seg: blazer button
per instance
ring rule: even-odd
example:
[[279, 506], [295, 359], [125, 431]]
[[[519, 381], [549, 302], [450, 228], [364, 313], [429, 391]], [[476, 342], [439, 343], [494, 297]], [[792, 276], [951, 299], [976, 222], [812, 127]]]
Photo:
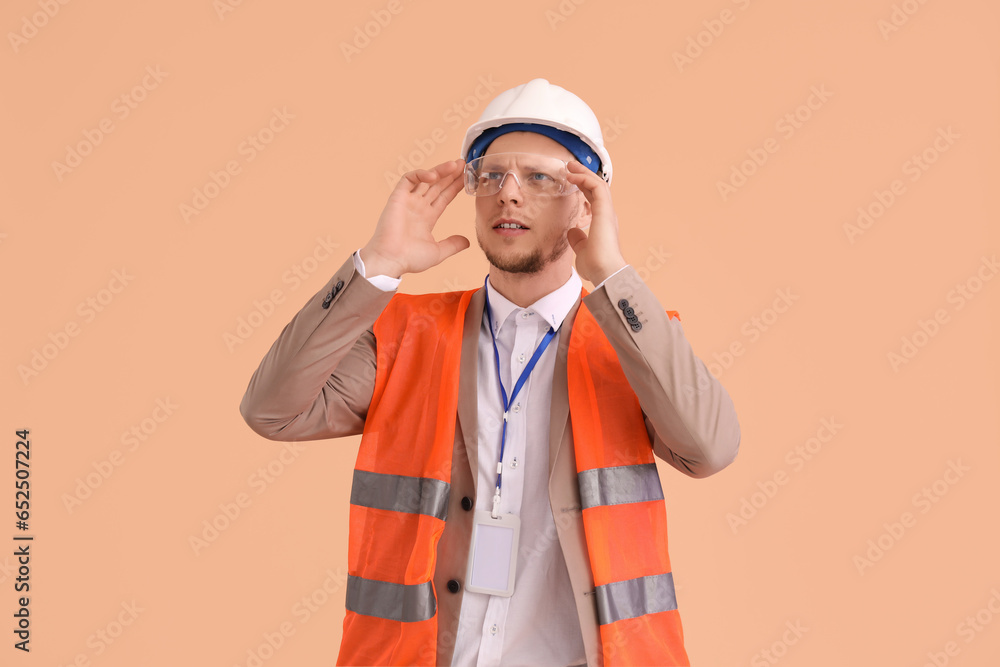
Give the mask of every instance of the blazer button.
[[338, 281], [335, 286], [335, 291], [338, 292], [343, 288], [344, 284], [343, 280], [338, 280]]
[[627, 319], [633, 317], [635, 312], [633, 308], [629, 307], [623, 308], [623, 312]]
[[619, 308], [623, 310], [629, 306], [629, 304], [628, 300], [623, 298], [624, 299], [619, 300], [618, 305]]
[[449, 591], [454, 594], [459, 592], [461, 586], [459, 580], [452, 579], [447, 582], [447, 587]]
[[472, 499], [466, 496], [462, 498], [461, 503], [462, 509], [466, 511], [470, 511], [473, 507], [473, 503]]
[[637, 321], [631, 324], [631, 326], [632, 330], [636, 332], [640, 331], [642, 328], [642, 323], [638, 321]]
[[322, 303], [322, 308], [328, 309], [332, 301], [334, 296], [334, 292], [329, 292], [325, 297]]

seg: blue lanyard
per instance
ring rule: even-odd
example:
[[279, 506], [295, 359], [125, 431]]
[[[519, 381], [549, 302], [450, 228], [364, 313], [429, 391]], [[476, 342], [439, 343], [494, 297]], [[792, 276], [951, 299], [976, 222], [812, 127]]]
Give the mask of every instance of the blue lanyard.
[[[523, 385], [524, 385], [539, 359], [557, 332], [550, 326], [536, 350], [516, 381], [511, 394], [508, 399], [500, 374], [500, 365], [499, 354], [494, 331], [492, 313], [488, 293], [488, 286], [484, 282], [484, 287], [486, 299], [486, 312], [493, 345], [496, 372], [502, 398], [503, 418], [500, 453], [497, 469], [497, 482], [493, 501], [492, 518], [498, 518], [499, 503], [502, 478], [502, 465], [509, 409]], [[488, 275], [486, 280], [488, 284]]]

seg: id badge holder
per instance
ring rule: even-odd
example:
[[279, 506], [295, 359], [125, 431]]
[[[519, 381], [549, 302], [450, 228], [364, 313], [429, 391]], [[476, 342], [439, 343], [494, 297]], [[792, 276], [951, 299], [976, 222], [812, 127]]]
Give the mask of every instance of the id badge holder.
[[516, 569], [516, 558], [520, 524], [518, 516], [511, 514], [499, 514], [499, 518], [494, 519], [490, 511], [480, 510], [475, 513], [465, 587], [469, 591], [505, 597], [510, 597], [513, 592]]

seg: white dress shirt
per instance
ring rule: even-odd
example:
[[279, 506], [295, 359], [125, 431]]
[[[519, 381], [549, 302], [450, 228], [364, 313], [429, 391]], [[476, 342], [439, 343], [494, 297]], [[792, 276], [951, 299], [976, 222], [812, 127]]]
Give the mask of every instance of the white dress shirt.
[[[570, 579], [557, 535], [548, 495], [550, 407], [554, 366], [561, 333], [556, 333], [510, 407], [504, 451], [500, 511], [520, 516], [520, 531], [513, 596], [507, 597], [464, 591], [452, 666], [585, 665], [586, 655]], [[581, 295], [582, 281], [574, 269], [567, 283], [522, 310], [489, 285], [488, 291], [500, 364], [500, 375], [509, 398], [515, 383], [550, 326], [559, 331], [563, 320]], [[503, 409], [490, 330], [484, 310], [478, 345], [478, 469], [476, 508], [492, 509], [500, 447]], [[400, 281], [386, 276], [373, 276], [369, 282], [383, 290], [394, 290]], [[365, 276], [359, 253], [355, 253], [355, 267]]]

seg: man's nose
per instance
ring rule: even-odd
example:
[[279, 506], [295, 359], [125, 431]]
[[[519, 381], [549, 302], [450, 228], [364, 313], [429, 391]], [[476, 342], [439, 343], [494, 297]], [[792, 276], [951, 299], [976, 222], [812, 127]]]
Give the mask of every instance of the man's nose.
[[[513, 171], [507, 171], [504, 175], [501, 181], [498, 193], [502, 202], [507, 199], [517, 202], [520, 198], [520, 182], [517, 174]], [[509, 179], [508, 176], [514, 177]]]

